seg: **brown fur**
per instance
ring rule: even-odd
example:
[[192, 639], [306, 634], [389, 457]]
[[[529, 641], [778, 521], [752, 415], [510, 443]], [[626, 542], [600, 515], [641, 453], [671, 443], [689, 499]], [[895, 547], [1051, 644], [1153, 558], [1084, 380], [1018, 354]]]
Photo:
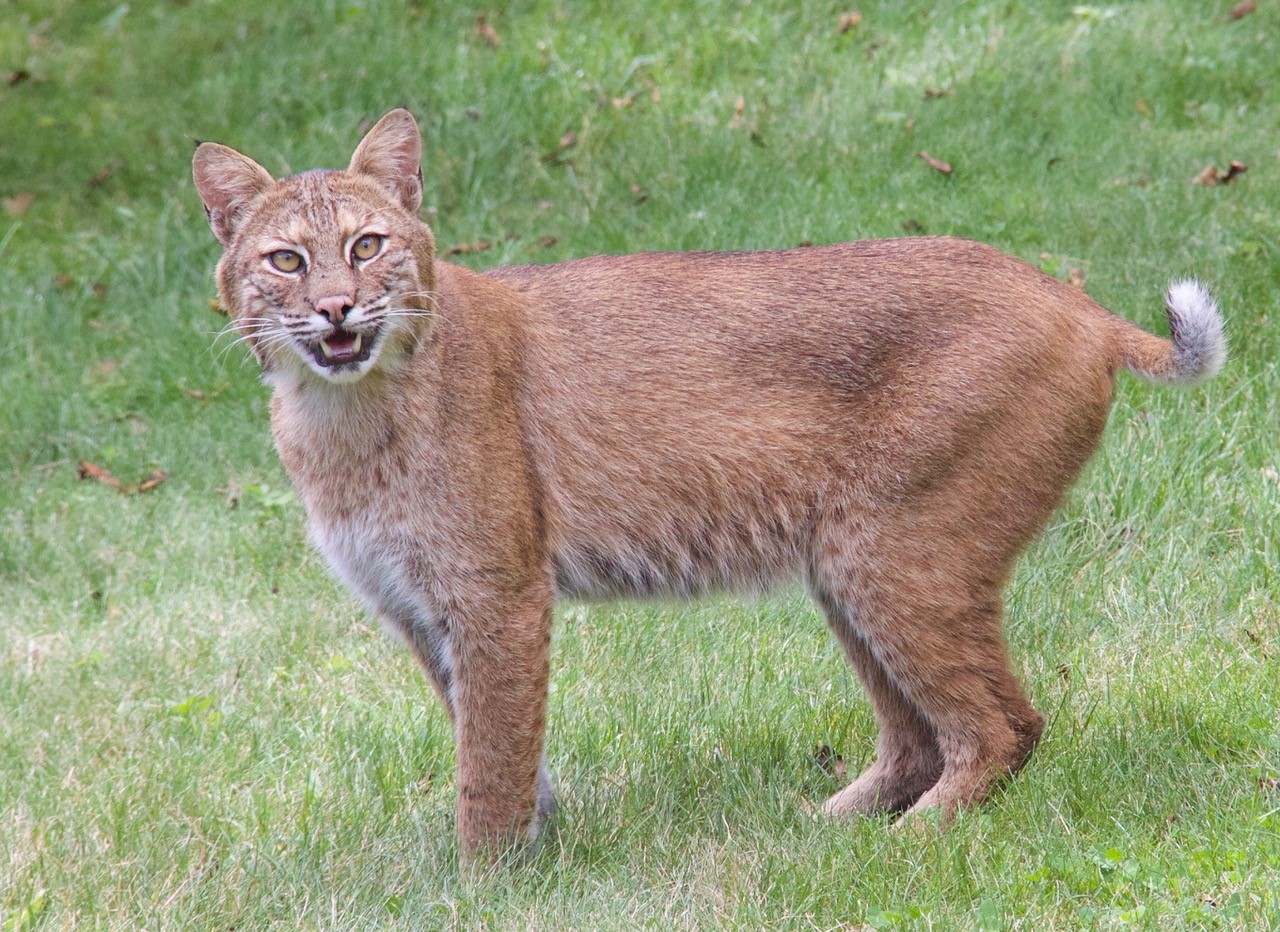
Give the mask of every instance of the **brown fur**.
[[[226, 251], [217, 272], [221, 296], [275, 384], [271, 423], [281, 457], [304, 502], [317, 543], [337, 570], [405, 639], [438, 689], [452, 718], [458, 743], [458, 830], [468, 855], [532, 835], [553, 803], [542, 759], [553, 597], [680, 596], [729, 588], [760, 589], [797, 576], [806, 582], [870, 695], [881, 728], [877, 761], [825, 807], [832, 813], [955, 808], [980, 803], [997, 780], [1025, 763], [1043, 729], [1005, 656], [1000, 593], [1022, 548], [1043, 525], [1098, 443], [1121, 366], [1179, 382], [1206, 375], [1222, 354], [1209, 317], [1195, 317], [1199, 343], [1160, 340], [1107, 313], [1086, 295], [986, 246], [947, 237], [873, 241], [781, 252], [660, 254], [600, 257], [479, 274], [436, 260], [430, 231], [414, 216], [420, 201], [417, 127], [405, 111], [394, 111], [368, 135], [347, 172], [310, 173], [277, 182], [232, 149], [203, 145], [196, 155], [196, 183]], [[366, 331], [381, 350], [361, 371], [340, 376], [305, 360], [328, 327], [315, 302], [336, 293], [352, 295], [351, 319], [388, 298], [401, 312]], [[385, 256], [361, 269], [343, 258], [342, 242], [372, 224], [386, 239]], [[312, 256], [307, 274], [290, 279], [264, 269], [262, 256], [284, 240]]]

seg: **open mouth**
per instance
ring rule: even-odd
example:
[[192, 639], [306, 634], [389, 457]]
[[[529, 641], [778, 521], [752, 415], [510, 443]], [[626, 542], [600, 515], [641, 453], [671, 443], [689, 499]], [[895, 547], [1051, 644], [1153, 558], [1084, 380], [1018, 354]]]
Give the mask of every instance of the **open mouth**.
[[377, 332], [356, 332], [337, 328], [317, 343], [311, 344], [309, 348], [317, 364], [326, 368], [334, 368], [351, 364], [357, 364], [368, 359], [377, 337]]

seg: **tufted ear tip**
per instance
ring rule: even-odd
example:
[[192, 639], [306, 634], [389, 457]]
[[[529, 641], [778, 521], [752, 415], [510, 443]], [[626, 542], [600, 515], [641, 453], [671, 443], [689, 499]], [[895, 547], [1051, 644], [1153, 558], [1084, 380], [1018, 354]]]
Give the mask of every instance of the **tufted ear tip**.
[[421, 205], [422, 197], [421, 155], [422, 147], [419, 128], [416, 120], [407, 109], [398, 108], [386, 113], [365, 136], [354, 153], [347, 171], [369, 177], [389, 191], [406, 210], [415, 214]]

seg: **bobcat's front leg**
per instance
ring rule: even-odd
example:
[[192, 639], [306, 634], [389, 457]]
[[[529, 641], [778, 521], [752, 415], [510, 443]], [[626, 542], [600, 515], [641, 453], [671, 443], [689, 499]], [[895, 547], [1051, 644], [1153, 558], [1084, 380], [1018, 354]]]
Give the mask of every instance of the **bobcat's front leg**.
[[513, 597], [483, 599], [460, 610], [453, 628], [455, 666], [451, 694], [457, 742], [458, 797], [457, 826], [464, 860], [486, 860], [505, 848], [532, 840], [555, 803], [542, 764], [549, 668], [552, 599], [549, 584]]

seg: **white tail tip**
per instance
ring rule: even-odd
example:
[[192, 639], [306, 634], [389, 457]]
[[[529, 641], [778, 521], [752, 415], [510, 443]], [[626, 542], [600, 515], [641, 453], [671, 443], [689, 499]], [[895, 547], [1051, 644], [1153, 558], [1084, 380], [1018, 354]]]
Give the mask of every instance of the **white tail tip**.
[[1204, 286], [1191, 278], [1172, 283], [1166, 294], [1165, 302], [1173, 346], [1172, 370], [1167, 381], [1183, 384], [1194, 384], [1212, 378], [1221, 368], [1225, 360], [1226, 348], [1222, 317], [1212, 296]]

